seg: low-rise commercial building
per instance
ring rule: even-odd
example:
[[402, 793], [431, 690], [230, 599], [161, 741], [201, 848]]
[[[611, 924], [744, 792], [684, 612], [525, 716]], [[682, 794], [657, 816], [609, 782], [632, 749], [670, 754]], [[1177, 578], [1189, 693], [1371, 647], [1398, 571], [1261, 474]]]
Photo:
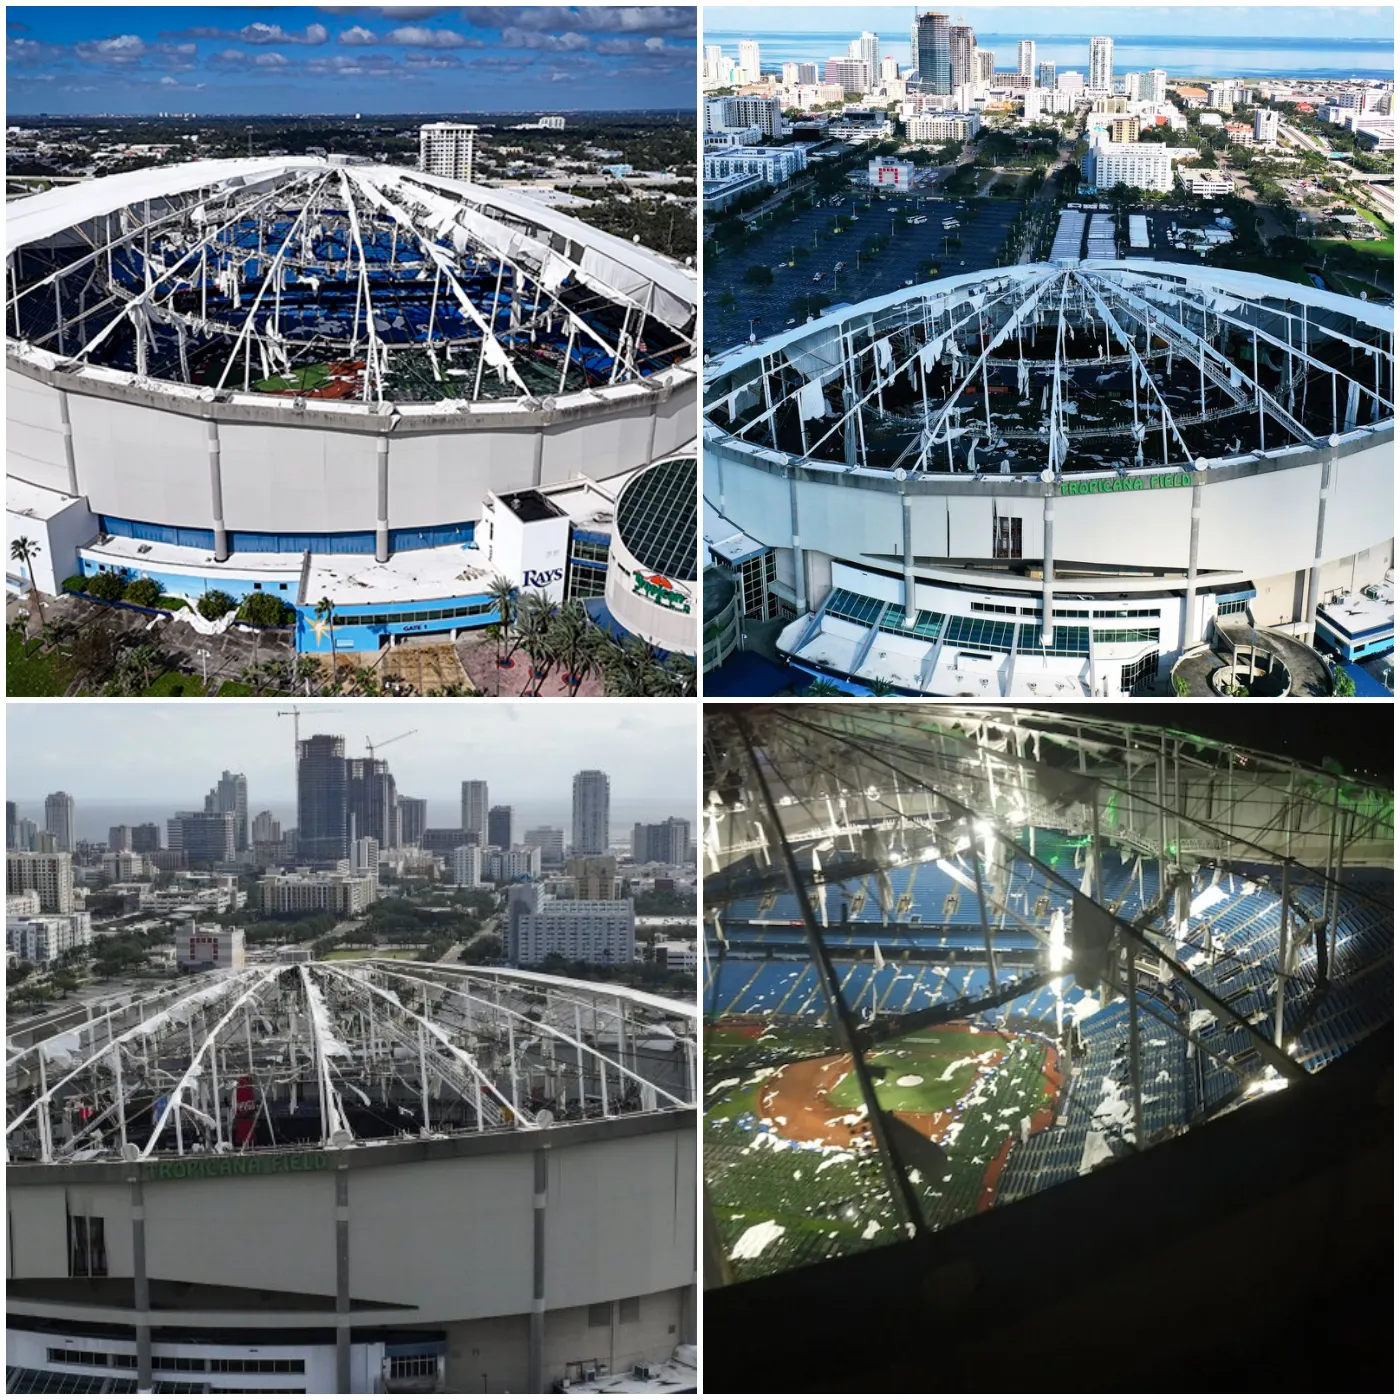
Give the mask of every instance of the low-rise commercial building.
[[201, 924], [191, 921], [180, 930], [175, 940], [177, 968], [181, 971], [205, 971], [215, 969], [242, 970], [246, 965], [245, 933], [241, 928], [230, 928], [215, 924]]

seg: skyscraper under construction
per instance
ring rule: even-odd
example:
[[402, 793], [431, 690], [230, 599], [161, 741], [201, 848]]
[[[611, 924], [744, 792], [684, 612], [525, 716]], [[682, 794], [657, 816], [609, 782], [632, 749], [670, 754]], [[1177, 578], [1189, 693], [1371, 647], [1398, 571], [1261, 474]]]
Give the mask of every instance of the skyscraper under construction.
[[332, 861], [347, 858], [349, 854], [347, 811], [347, 767], [344, 736], [314, 735], [298, 744], [297, 786], [298, 802], [298, 845], [301, 858], [312, 861]]

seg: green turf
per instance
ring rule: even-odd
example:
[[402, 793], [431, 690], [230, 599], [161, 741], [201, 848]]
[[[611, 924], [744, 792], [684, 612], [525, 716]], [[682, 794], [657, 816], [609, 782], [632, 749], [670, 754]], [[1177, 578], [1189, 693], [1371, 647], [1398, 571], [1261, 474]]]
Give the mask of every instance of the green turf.
[[177, 672], [166, 672], [155, 681], [142, 693], [147, 697], [201, 696], [204, 692], [204, 683], [200, 678]]
[[[726, 1087], [707, 1095], [704, 1122], [704, 1170], [726, 1258], [751, 1226], [773, 1221], [784, 1232], [754, 1259], [730, 1259], [730, 1269], [736, 1279], [751, 1278], [888, 1243], [899, 1237], [899, 1225], [877, 1156], [867, 1151], [814, 1150], [758, 1130], [751, 1118], [761, 1118], [760, 1094], [775, 1065], [811, 1057], [807, 1046], [820, 1027], [769, 1026], [762, 1050], [777, 1049], [766, 1069], [740, 1071], [725, 1062], [736, 1054], [738, 1037], [721, 1025], [722, 1044], [706, 1034], [706, 1080]], [[986, 1100], [959, 1112], [960, 1129], [934, 1169], [911, 1180], [928, 1223], [937, 1229], [973, 1213], [979, 1204], [989, 1163], [1008, 1138], [1018, 1135], [1020, 1122], [1044, 1104], [1044, 1045], [1038, 1041], [953, 1029], [920, 1031], [872, 1051], [872, 1063], [889, 1068], [888, 1081], [926, 1069], [942, 1073], [952, 1061], [994, 1048], [1008, 1050]], [[975, 1069], [967, 1065], [949, 1080], [879, 1095], [887, 1107], [908, 1111], [934, 1111], [966, 1096]], [[833, 1098], [859, 1102], [854, 1078], [848, 1076]]]
[[244, 683], [233, 681], [224, 681], [220, 686], [217, 694], [219, 698], [252, 696], [254, 692], [252, 688]]
[[318, 388], [331, 380], [331, 372], [326, 364], [317, 364], [304, 367], [294, 371], [289, 375], [277, 376], [255, 382], [252, 387], [259, 392], [285, 392], [292, 391], [307, 392]]
[[[952, 1108], [970, 1089], [980, 1067], [974, 1064], [959, 1064], [947, 1080], [942, 1076], [959, 1060], [969, 1059], [1002, 1047], [995, 1037], [948, 1031], [929, 1031], [884, 1044], [867, 1057], [871, 1067], [885, 1069], [884, 1077], [876, 1077], [877, 1098], [884, 1109], [895, 1112], [936, 1113]], [[854, 1074], [848, 1074], [826, 1095], [834, 1107], [848, 1112], [861, 1105], [860, 1085]], [[919, 1078], [920, 1084], [901, 1086], [897, 1081], [902, 1078]]]
[[15, 632], [7, 631], [7, 664], [6, 693], [10, 696], [63, 696], [73, 680], [73, 671], [66, 655], [61, 652], [40, 653], [38, 640], [27, 642]]

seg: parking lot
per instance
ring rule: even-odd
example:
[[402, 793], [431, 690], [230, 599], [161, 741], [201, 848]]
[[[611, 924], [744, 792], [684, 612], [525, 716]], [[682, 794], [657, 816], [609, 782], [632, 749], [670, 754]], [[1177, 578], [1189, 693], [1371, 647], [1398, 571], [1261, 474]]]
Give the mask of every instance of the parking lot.
[[1126, 257], [1144, 257], [1159, 261], [1182, 262], [1200, 266], [1206, 261], [1189, 246], [1183, 250], [1172, 245], [1170, 229], [1174, 222], [1178, 228], [1216, 228], [1213, 206], [1203, 209], [1196, 207], [1147, 211], [1130, 211], [1134, 213], [1144, 212], [1147, 219], [1151, 250], [1132, 249], [1123, 241], [1122, 255]]
[[[839, 207], [823, 204], [755, 232], [740, 249], [705, 266], [705, 349], [714, 354], [755, 336], [760, 340], [806, 318], [798, 299], [819, 292], [830, 303], [853, 303], [928, 279], [933, 266], [941, 277], [993, 267], [1019, 205], [1010, 201], [971, 200], [962, 202], [912, 195], [845, 197]], [[755, 286], [744, 281], [744, 272], [755, 264], [768, 266], [774, 274], [771, 286]], [[960, 221], [961, 246], [945, 241], [942, 221], [952, 216]], [[889, 240], [874, 258], [856, 253], [875, 234]], [[839, 220], [845, 231], [833, 237], [828, 230]], [[720, 304], [725, 292], [734, 296], [734, 306]], [[926, 224], [909, 225], [908, 217], [926, 217]], [[834, 271], [838, 261], [847, 264], [841, 272]]]

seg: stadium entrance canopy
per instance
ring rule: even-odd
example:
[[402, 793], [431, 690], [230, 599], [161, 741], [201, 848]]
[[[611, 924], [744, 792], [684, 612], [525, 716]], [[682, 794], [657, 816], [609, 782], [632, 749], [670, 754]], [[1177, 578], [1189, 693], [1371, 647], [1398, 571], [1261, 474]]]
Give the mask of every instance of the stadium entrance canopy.
[[9, 279], [6, 326], [11, 352], [43, 368], [104, 368], [150, 382], [197, 387], [210, 397], [232, 390], [367, 403], [541, 399], [581, 390], [637, 382], [694, 356], [695, 282], [690, 271], [518, 195], [399, 168], [309, 157], [198, 162], [137, 171], [20, 200], [8, 211]]

